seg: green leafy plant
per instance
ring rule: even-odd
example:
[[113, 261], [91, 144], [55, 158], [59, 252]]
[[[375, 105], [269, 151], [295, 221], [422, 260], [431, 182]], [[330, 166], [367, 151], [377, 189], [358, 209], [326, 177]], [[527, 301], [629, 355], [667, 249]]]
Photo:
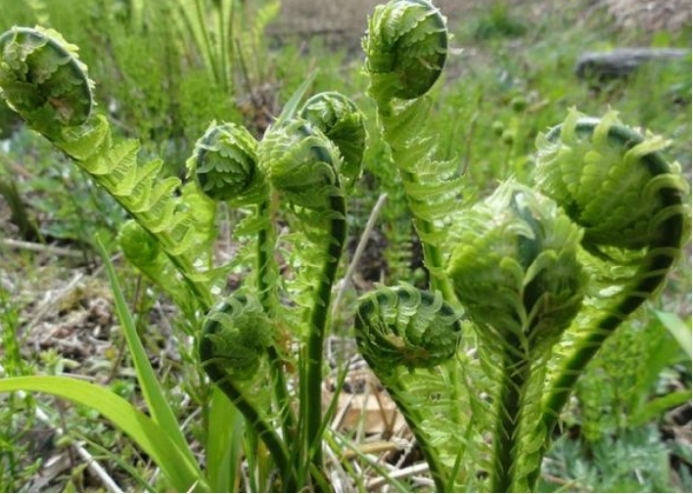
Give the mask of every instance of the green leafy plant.
[[[663, 157], [666, 140], [628, 128], [611, 112], [600, 118], [588, 118], [572, 109], [564, 122], [538, 137], [533, 186], [510, 179], [472, 207], [455, 161], [439, 158], [438, 140], [426, 129], [432, 103], [429, 92], [439, 78], [447, 58], [449, 37], [444, 16], [427, 0], [394, 0], [375, 8], [364, 43], [366, 73], [388, 162], [397, 170], [431, 278], [428, 290], [405, 283], [380, 287], [359, 299], [354, 326], [359, 350], [397, 404], [420, 447], [438, 491], [528, 491], [536, 488], [544, 458], [564, 408], [585, 369], [620, 324], [660, 289], [686, 238], [685, 184], [676, 165]], [[246, 457], [250, 490], [331, 490], [323, 456], [324, 443], [337, 444], [327, 425], [334, 405], [323, 409], [324, 339], [329, 330], [332, 292], [347, 237], [347, 200], [360, 176], [367, 138], [362, 114], [351, 100], [335, 92], [319, 93], [300, 105], [311, 78], [300, 87], [259, 142], [240, 125], [213, 122], [198, 141], [188, 163], [188, 182], [163, 175], [161, 159], [138, 164], [139, 143], [114, 139], [107, 118], [93, 114], [93, 86], [73, 47], [52, 30], [16, 28], [0, 36], [0, 88], [8, 104], [110, 194], [131, 216], [118, 237], [128, 260], [175, 301], [186, 318], [199, 361], [201, 387], [212, 385], [206, 406], [206, 472], [200, 468], [146, 356], [106, 251], [101, 247], [120, 319], [149, 411], [148, 416], [112, 392], [84, 382], [53, 376], [20, 376], [0, 380], [0, 391], [24, 390], [51, 393], [96, 409], [129, 435], [162, 470], [170, 489], [208, 491], [239, 490], [241, 457]], [[239, 250], [228, 264], [215, 265], [212, 246], [217, 235], [216, 215], [221, 205], [234, 211]], [[232, 272], [243, 278], [240, 289], [226, 294], [225, 276]]]
[[[223, 393], [213, 395], [211, 409], [227, 409], [230, 403], [244, 416], [249, 435], [266, 446], [269, 459], [255, 452], [256, 468], [267, 472], [278, 471], [277, 484], [290, 491], [306, 485], [328, 485], [322, 466], [322, 437], [326, 423], [322, 416], [323, 342], [327, 328], [331, 294], [346, 237], [346, 196], [360, 175], [366, 136], [362, 117], [354, 104], [342, 95], [331, 93], [317, 95], [298, 108], [310, 78], [289, 103], [281, 116], [259, 144], [244, 128], [229, 123], [213, 124], [197, 143], [188, 164], [190, 181], [183, 186], [178, 178], [161, 176], [162, 160], [139, 164], [137, 141], [115, 141], [106, 118], [92, 115], [93, 85], [75, 51], [55, 30], [15, 28], [0, 38], [3, 57], [0, 86], [10, 106], [68, 156], [133, 216], [122, 228], [119, 241], [128, 259], [170, 295], [190, 321], [203, 369]], [[105, 389], [61, 378], [31, 376], [4, 380], [2, 388], [50, 392], [54, 378], [62, 383], [57, 395], [93, 407], [130, 435], [158, 463], [173, 489], [228, 490], [236, 480], [221, 473], [210, 454], [209, 477], [200, 470], [145, 356], [113, 271], [108, 264], [119, 313], [151, 414], [151, 419]], [[211, 244], [216, 235], [215, 216], [218, 201], [243, 210], [251, 210], [235, 233], [250, 247], [225, 267], [213, 265]], [[289, 205], [288, 218], [297, 230], [292, 240], [306, 250], [301, 254], [302, 272], [282, 289], [274, 253], [277, 242], [276, 226], [271, 220], [282, 203]], [[297, 395], [293, 396], [286, 379], [282, 327], [301, 343]], [[222, 276], [235, 267], [255, 266], [243, 291], [215, 304]], [[226, 457], [235, 438], [225, 435], [221, 444], [210, 441], [225, 419], [221, 415], [209, 426], [210, 451]], [[266, 379], [259, 369], [269, 364], [273, 396], [263, 396]], [[278, 303], [281, 289], [296, 301], [297, 311]], [[257, 490], [274, 489], [269, 477], [256, 486]], [[299, 421], [295, 419], [293, 402], [298, 399]], [[314, 294], [305, 292], [317, 282]], [[283, 435], [275, 433], [276, 420]]]
[[[564, 123], [538, 138], [538, 155], [533, 188], [506, 181], [487, 199], [468, 209], [454, 207], [461, 191], [455, 175], [431, 159], [436, 144], [423, 133], [425, 94], [439, 74], [445, 59], [447, 35], [441, 15], [429, 2], [394, 0], [375, 10], [364, 45], [370, 94], [377, 103], [380, 126], [400, 172], [431, 275], [431, 287], [454, 307], [461, 307], [464, 331], [457, 360], [441, 363], [430, 349], [445, 341], [441, 335], [421, 350], [402, 336], [419, 327], [416, 310], [390, 302], [385, 296], [364, 296], [359, 311], [379, 317], [359, 317], [356, 326], [357, 338], [369, 364], [391, 391], [423, 449], [438, 490], [479, 489], [480, 472], [489, 477], [492, 492], [532, 490], [536, 485], [542, 459], [567, 400], [586, 366], [618, 326], [659, 289], [683, 246], [687, 213], [682, 203], [686, 187], [677, 165], [667, 162], [661, 153], [667, 142], [624, 126], [612, 112], [599, 119], [587, 118], [572, 110]], [[393, 385], [393, 366], [409, 370], [407, 386], [425, 397], [423, 390], [439, 389], [435, 405], [421, 407], [434, 411], [439, 402], [453, 408], [435, 419], [401, 399], [402, 391]], [[387, 341], [404, 355], [384, 350], [381, 363], [371, 357], [373, 335], [386, 331]], [[424, 376], [413, 370], [413, 362], [428, 357], [433, 370]], [[435, 181], [426, 181], [431, 170], [435, 170]], [[402, 88], [411, 77], [417, 80], [410, 87]], [[374, 300], [384, 307], [373, 311]]]

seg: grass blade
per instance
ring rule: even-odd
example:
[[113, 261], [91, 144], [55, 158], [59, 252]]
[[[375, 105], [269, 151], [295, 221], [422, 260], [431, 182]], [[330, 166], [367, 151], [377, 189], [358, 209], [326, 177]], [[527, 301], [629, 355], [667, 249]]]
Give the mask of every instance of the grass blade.
[[117, 315], [123, 330], [135, 368], [137, 379], [153, 420], [166, 432], [189, 465], [197, 467], [200, 474], [199, 468], [183, 434], [173, 411], [168, 401], [155, 372], [150, 363], [145, 350], [140, 340], [132, 317], [110, 259], [101, 241], [97, 236], [96, 241], [99, 251], [105, 265], [115, 302]]
[[87, 382], [60, 376], [26, 376], [0, 379], [0, 393], [18, 391], [47, 393], [96, 410], [130, 437], [160, 468], [175, 490], [179, 492], [193, 491], [208, 491], [207, 486], [196, 464], [190, 464], [185, 455], [177, 446], [167, 432], [155, 422], [124, 399], [107, 389]]
[[692, 335], [690, 323], [687, 325], [677, 314], [669, 312], [655, 311], [655, 314], [663, 325], [676, 340], [688, 356], [689, 360], [692, 356]]
[[243, 438], [243, 428], [245, 423], [243, 417], [219, 388], [214, 387], [210, 408], [206, 450], [207, 475], [213, 492], [237, 492], [239, 480], [237, 475]]

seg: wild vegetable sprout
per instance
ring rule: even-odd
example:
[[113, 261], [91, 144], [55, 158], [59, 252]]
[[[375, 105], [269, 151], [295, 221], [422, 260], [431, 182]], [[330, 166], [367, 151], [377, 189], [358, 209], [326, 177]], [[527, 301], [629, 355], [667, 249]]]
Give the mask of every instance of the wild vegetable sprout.
[[[436, 138], [425, 131], [431, 108], [429, 92], [444, 71], [449, 39], [444, 16], [427, 0], [393, 0], [373, 11], [363, 44], [369, 95], [377, 108], [377, 124], [392, 166], [398, 170], [431, 279], [426, 291], [405, 282], [361, 295], [353, 326], [360, 353], [395, 401], [421, 448], [437, 491], [533, 491], [562, 410], [583, 370], [616, 328], [660, 288], [679, 254], [686, 233], [685, 184], [675, 163], [668, 163], [662, 153], [667, 141], [625, 126], [613, 111], [598, 119], [571, 110], [563, 123], [537, 138], [537, 161], [531, 185], [508, 178], [490, 195], [469, 207], [455, 163], [438, 159]], [[123, 302], [118, 309], [152, 418], [102, 388], [63, 377], [35, 376], [0, 380], [0, 391], [24, 390], [48, 392], [94, 407], [124, 431], [159, 465], [171, 489], [209, 491], [239, 490], [238, 460], [245, 455], [255, 490], [332, 490], [323, 452], [339, 444], [329, 426], [333, 407], [323, 408], [324, 341], [330, 330], [330, 306], [346, 240], [349, 195], [361, 177], [368, 138], [362, 112], [352, 100], [336, 92], [319, 93], [300, 104], [311, 80], [307, 80], [260, 140], [239, 124], [212, 122], [187, 161], [188, 181], [163, 176], [161, 159], [139, 162], [139, 142], [114, 138], [107, 118], [94, 112], [93, 84], [76, 52], [57, 32], [38, 28], [14, 28], [0, 37], [0, 90], [10, 106], [117, 200], [132, 218], [122, 226], [118, 240], [128, 260], [176, 302], [190, 325], [200, 367], [214, 387], [208, 409], [205, 471], [197, 462], [152, 371]], [[212, 249], [219, 203], [224, 203], [241, 217], [234, 233], [241, 250], [227, 265], [215, 266]], [[240, 288], [229, 294], [223, 276], [236, 267], [246, 275]], [[290, 254], [291, 277], [280, 274], [277, 257], [280, 243]], [[111, 266], [107, 263], [115, 295], [123, 298]], [[278, 216], [288, 225], [289, 234], [279, 232]]]

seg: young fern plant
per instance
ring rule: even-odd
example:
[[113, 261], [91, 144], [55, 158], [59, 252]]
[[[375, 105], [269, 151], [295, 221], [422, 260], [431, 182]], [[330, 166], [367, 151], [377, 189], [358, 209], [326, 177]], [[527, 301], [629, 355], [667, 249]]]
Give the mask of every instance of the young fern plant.
[[[181, 308], [193, 329], [202, 368], [223, 394], [214, 394], [212, 400], [228, 399], [246, 419], [249, 447], [258, 450], [258, 439], [269, 453], [270, 461], [256, 468], [270, 474], [255, 487], [293, 491], [310, 487], [330, 488], [322, 463], [322, 436], [329, 419], [322, 414], [323, 341], [329, 328], [331, 293], [346, 238], [346, 197], [360, 175], [366, 137], [362, 114], [349, 99], [336, 93], [317, 94], [298, 110], [298, 104], [310, 80], [299, 90], [260, 143], [246, 129], [234, 124], [213, 122], [197, 143], [188, 164], [190, 182], [182, 186], [177, 178], [161, 178], [161, 160], [137, 164], [138, 141], [114, 142], [107, 119], [92, 115], [92, 84], [76, 54], [77, 48], [66, 43], [57, 32], [42, 29], [16, 28], [0, 36], [0, 87], [4, 98], [30, 125], [44, 135], [117, 200], [133, 219], [125, 223], [118, 238], [127, 257], [139, 270], [160, 286]], [[245, 245], [236, 260], [216, 268], [211, 248], [216, 236], [215, 215], [219, 201], [247, 213], [234, 232]], [[282, 204], [288, 205], [290, 225], [300, 230], [293, 234], [295, 258], [300, 260], [294, 282], [281, 280], [275, 256], [278, 242], [275, 220]], [[218, 467], [210, 468], [211, 484], [203, 478], [179, 430], [174, 439], [187, 468], [181, 472], [170, 469], [177, 490], [189, 490], [190, 480], [198, 474], [197, 489], [227, 486]], [[238, 265], [248, 274], [239, 292], [220, 297], [222, 276]], [[300, 345], [297, 395], [287, 380], [287, 350], [295, 341]], [[233, 440], [224, 432], [224, 441], [210, 441], [223, 458], [229, 458]], [[154, 452], [171, 466], [173, 456], [162, 446]], [[261, 393], [269, 381], [273, 393]], [[228, 409], [222, 401], [211, 408]], [[269, 367], [269, 380], [261, 370]]]
[[392, 0], [386, 4], [377, 6], [369, 20], [368, 31], [363, 43], [365, 55], [365, 72], [369, 79], [368, 93], [377, 105], [378, 121], [384, 139], [389, 146], [392, 164], [398, 169], [417, 233], [423, 245], [425, 265], [430, 274], [432, 288], [441, 291], [446, 301], [454, 304], [455, 297], [449, 282], [443, 273], [444, 261], [441, 249], [450, 214], [455, 209], [462, 184], [453, 162], [436, 159], [436, 138], [426, 132], [426, 121], [430, 112], [431, 100], [426, 95], [441, 75], [448, 53], [448, 34], [445, 17], [428, 0]]
[[423, 452], [437, 489], [442, 492], [451, 490], [458, 446], [462, 439], [463, 431], [457, 393], [459, 377], [456, 358], [462, 334], [461, 315], [442, 299], [440, 292], [422, 291], [406, 283], [395, 287], [382, 287], [361, 297], [355, 320], [356, 337], [359, 350], [366, 361], [388, 391], [402, 413]]
[[[669, 143], [665, 139], [648, 133], [644, 135], [621, 122], [612, 110], [600, 119], [588, 117], [572, 109], [564, 122], [537, 138], [538, 156], [535, 180], [538, 188], [555, 200], [577, 224], [584, 228], [583, 246], [590, 255], [585, 257], [588, 264], [601, 265], [607, 269], [606, 284], [612, 292], [606, 301], [595, 300], [596, 312], [581, 331], [552, 380], [543, 405], [543, 421], [547, 436], [544, 448], [548, 446], [551, 434], [579, 377], [610, 335], [645, 302], [659, 292], [680, 255], [684, 244], [689, 235], [690, 213], [683, 203], [687, 185], [681, 174], [679, 164], [668, 162], [662, 153]], [[539, 474], [538, 466], [530, 479], [534, 484]]]
[[[581, 231], [553, 202], [527, 187], [511, 182], [505, 182], [487, 199], [475, 205], [460, 216], [459, 230], [454, 237], [455, 245], [447, 269], [459, 300], [471, 319], [479, 343], [478, 354], [491, 389], [471, 388], [472, 396], [482, 392], [489, 393], [494, 400], [491, 409], [482, 400], [476, 404], [494, 423], [492, 449], [487, 452], [491, 492], [529, 491], [528, 477], [535, 467], [537, 452], [546, 435], [542, 423], [541, 398], [547, 362], [552, 350], [581, 308], [586, 280], [578, 256]], [[476, 420], [483, 428], [484, 420]]]
[[137, 157], [140, 146], [135, 139], [114, 143], [107, 120], [100, 115], [90, 119], [93, 106], [92, 92], [93, 82], [88, 78], [85, 65], [78, 59], [76, 46], [67, 43], [58, 32], [39, 28], [16, 27], [0, 36], [0, 48], [4, 60], [0, 67], [0, 83], [3, 98], [32, 128], [45, 136], [59, 149], [71, 157], [76, 164], [120, 203], [146, 231], [154, 235], [169, 263], [173, 265], [201, 309], [205, 310], [212, 306], [213, 301], [207, 286], [214, 282], [214, 271], [208, 270], [209, 238], [213, 232], [209, 220], [212, 215], [213, 203], [204, 200], [195, 189], [188, 189], [188, 195], [194, 198], [195, 212], [181, 199], [172, 194], [180, 185], [180, 180], [174, 177], [159, 179], [163, 161], [155, 159], [142, 165], [138, 164]]
[[308, 100], [295, 116], [291, 111], [269, 129], [259, 147], [259, 162], [273, 190], [277, 192], [281, 201], [289, 205], [294, 223], [302, 233], [295, 238], [294, 249], [302, 250], [296, 285], [288, 288], [305, 314], [297, 329], [300, 341], [305, 342], [299, 352], [299, 424], [296, 457], [299, 464], [312, 465], [320, 472], [322, 468], [322, 434], [326, 424], [322, 416], [323, 341], [327, 330], [332, 288], [347, 237], [346, 200], [348, 192], [360, 175], [366, 137], [362, 114], [350, 100], [336, 93], [321, 93]]

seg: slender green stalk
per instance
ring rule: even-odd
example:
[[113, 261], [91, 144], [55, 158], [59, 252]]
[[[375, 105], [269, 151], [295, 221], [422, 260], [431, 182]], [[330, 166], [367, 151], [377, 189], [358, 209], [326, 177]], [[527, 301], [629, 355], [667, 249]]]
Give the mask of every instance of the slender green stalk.
[[401, 399], [396, 389], [385, 386], [390, 396], [393, 400], [405, 419], [429, 467], [429, 472], [435, 484], [437, 492], [449, 492], [447, 489], [448, 481], [444, 467], [436, 453], [437, 449], [430, 441], [426, 434], [421, 430], [420, 425], [422, 422], [421, 415], [414, 410], [405, 400]]
[[491, 481], [491, 492], [512, 492], [513, 488], [516, 461], [521, 452], [518, 446], [524, 401], [524, 393], [531, 369], [531, 360], [515, 351], [506, 347], [502, 372], [503, 374], [498, 402], [496, 430], [495, 431]]
[[229, 81], [228, 60], [227, 45], [229, 44], [226, 38], [226, 30], [224, 24], [223, 2], [219, 2], [217, 14], [218, 18], [219, 55], [220, 61], [221, 81], [223, 89], [227, 94], [230, 93]]
[[335, 194], [330, 197], [331, 209], [334, 213], [331, 223], [328, 236], [330, 244], [327, 249], [327, 254], [316, 293], [310, 319], [310, 332], [307, 344], [306, 380], [301, 395], [305, 400], [305, 446], [307, 453], [312, 453], [311, 462], [320, 469], [322, 465], [322, 449], [321, 445], [322, 415], [323, 346], [326, 326], [328, 320], [332, 289], [347, 235], [346, 210], [346, 204], [345, 197], [340, 194]]
[[[260, 303], [270, 319], [274, 320], [276, 314], [277, 296], [276, 292], [277, 284], [273, 280], [276, 269], [276, 262], [273, 257], [275, 241], [274, 228], [271, 224], [258, 232], [257, 245], [257, 291]], [[279, 353], [274, 345], [270, 345], [267, 349], [271, 372], [271, 380], [273, 384], [275, 396], [281, 417], [282, 429], [285, 438], [289, 438], [295, 425], [295, 419], [291, 410], [287, 384], [284, 371], [283, 361]], [[269, 215], [269, 200], [258, 204], [258, 215], [263, 216]]]
[[214, 51], [211, 44], [208, 30], [206, 27], [206, 20], [204, 14], [203, 0], [196, 0], [195, 3], [196, 12], [200, 29], [203, 35], [203, 39], [207, 53], [211, 70], [215, 81], [220, 84], [224, 84], [218, 71], [218, 65]]

